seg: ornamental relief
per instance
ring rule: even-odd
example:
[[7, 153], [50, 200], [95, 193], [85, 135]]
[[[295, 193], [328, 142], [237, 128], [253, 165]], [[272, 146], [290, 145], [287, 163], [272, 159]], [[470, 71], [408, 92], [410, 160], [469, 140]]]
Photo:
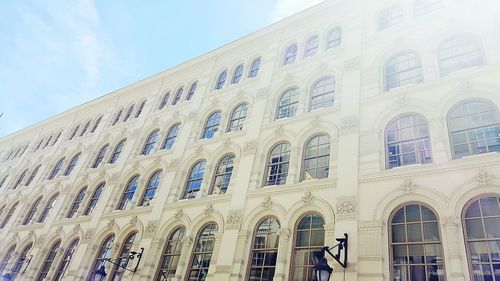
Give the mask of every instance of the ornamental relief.
[[353, 198], [343, 199], [338, 199], [336, 205], [336, 219], [339, 220], [349, 220], [356, 219], [357, 215], [358, 208], [358, 204], [357, 201], [354, 196]]
[[241, 224], [241, 220], [242, 214], [241, 210], [233, 210], [231, 211], [230, 211], [227, 217], [225, 227], [226, 225], [226, 229], [239, 229]]
[[485, 170], [481, 170], [478, 174], [473, 177], [474, 182], [479, 183], [477, 184], [484, 185], [491, 184], [494, 182], [495, 176], [490, 174]]

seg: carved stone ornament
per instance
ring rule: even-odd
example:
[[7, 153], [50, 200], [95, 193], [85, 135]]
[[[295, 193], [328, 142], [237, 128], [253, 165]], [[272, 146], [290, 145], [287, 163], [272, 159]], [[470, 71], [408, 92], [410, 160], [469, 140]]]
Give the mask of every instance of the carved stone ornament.
[[184, 214], [182, 209], [178, 209], [174, 215], [175, 220], [181, 220], [183, 218]]
[[63, 227], [61, 226], [60, 226], [55, 230], [57, 231], [55, 231], [57, 235], [62, 235], [63, 231]]
[[275, 136], [283, 136], [285, 132], [285, 128], [284, 130], [283, 126], [279, 125], [281, 126], [276, 127], [274, 131]]
[[291, 233], [290, 229], [286, 228], [282, 228], [278, 230], [277, 234], [282, 237], [286, 238], [290, 238], [291, 234]]
[[358, 117], [356, 116], [350, 116], [352, 117], [345, 118], [341, 120], [340, 129], [340, 134], [344, 136], [356, 133], [356, 131], [358, 127]]
[[402, 190], [407, 193], [412, 193], [416, 189], [417, 185], [412, 182], [413, 181], [406, 179], [400, 186], [401, 190]]
[[181, 241], [184, 247], [189, 247], [193, 242], [193, 238], [192, 238], [189, 236], [185, 236]]
[[302, 201], [304, 204], [305, 205], [311, 205], [314, 200], [314, 197], [311, 192], [305, 192], [304, 196], [302, 197]]
[[191, 111], [193, 112], [189, 112], [186, 119], [188, 120], [186, 121], [191, 121], [195, 120], [198, 115], [199, 114], [195, 111]]
[[337, 219], [343, 220], [354, 219], [356, 218], [357, 212], [357, 201], [353, 198], [354, 199], [339, 200], [337, 201], [336, 206], [336, 211]]
[[155, 233], [157, 229], [157, 224], [152, 222], [149, 222], [146, 227], [145, 232], [151, 234]]
[[129, 225], [135, 226], [138, 222], [138, 217], [136, 216], [132, 216], [130, 219], [129, 223], [131, 224]]
[[175, 159], [173, 160], [172, 160], [168, 163], [167, 168], [167, 169], [172, 170], [177, 169], [179, 165], [179, 161]]
[[360, 57], [356, 57], [349, 59], [345, 62], [344, 67], [346, 71], [351, 71], [355, 70], [359, 68], [361, 63]]
[[268, 196], [266, 196], [261, 204], [262, 207], [267, 210], [271, 209], [271, 208], [273, 204], [273, 203], [270, 197]]
[[230, 211], [227, 217], [226, 222], [226, 229], [239, 229], [241, 222], [241, 210], [232, 210], [234, 211]]
[[117, 243], [112, 243], [111, 245], [111, 249], [115, 250], [113, 251], [118, 251], [120, 248], [120, 244], [116, 242]]
[[484, 170], [481, 170], [478, 174], [473, 177], [473, 180], [477, 183], [481, 185], [492, 184], [494, 180], [495, 177]]
[[77, 224], [73, 227], [72, 232], [72, 233], [76, 235], [77, 234], [81, 231], [82, 231], [81, 225], [79, 224]]
[[258, 144], [257, 141], [252, 141], [245, 143], [245, 144], [243, 148], [243, 153], [246, 154], [254, 154], [256, 152]]
[[113, 228], [115, 224], [115, 219], [110, 219], [107, 224], [106, 223], [107, 228]]
[[82, 242], [85, 243], [86, 243], [90, 242], [93, 236], [93, 232], [92, 230], [88, 230], [83, 234], [82, 238]]
[[213, 214], [214, 210], [213, 206], [211, 205], [213, 204], [208, 204], [204, 210], [205, 211], [203, 211], [206, 216], [209, 216]]
[[227, 146], [231, 144], [231, 138], [226, 138], [223, 143], [223, 145]]
[[198, 146], [195, 150], [194, 152], [199, 155], [200, 154], [202, 154], [203, 150], [202, 146]]

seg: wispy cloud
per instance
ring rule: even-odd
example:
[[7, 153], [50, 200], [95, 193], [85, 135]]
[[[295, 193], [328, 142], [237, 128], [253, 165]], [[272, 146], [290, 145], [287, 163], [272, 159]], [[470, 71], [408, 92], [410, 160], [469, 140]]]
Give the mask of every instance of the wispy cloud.
[[274, 10], [271, 14], [272, 20], [275, 21], [280, 20], [284, 18], [294, 14], [300, 11], [310, 7], [323, 1], [324, 0], [277, 0]]

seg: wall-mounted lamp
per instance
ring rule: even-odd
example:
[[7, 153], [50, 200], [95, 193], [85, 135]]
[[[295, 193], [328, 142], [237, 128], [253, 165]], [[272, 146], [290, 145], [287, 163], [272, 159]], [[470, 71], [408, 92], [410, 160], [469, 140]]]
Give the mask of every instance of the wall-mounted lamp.
[[[128, 259], [126, 264], [128, 264], [128, 261], [133, 260], [136, 258], [138, 259], [134, 269], [130, 269], [125, 266], [121, 264], [119, 264], [109, 258], [104, 260], [104, 262], [108, 262], [133, 273], [135, 273], [137, 270], [143, 255], [144, 249], [145, 248], [141, 248], [140, 252], [131, 251], [128, 256]], [[107, 275], [106, 271], [105, 273], [105, 268], [103, 263], [94, 273], [93, 280], [96, 281], [102, 281]]]
[[[318, 281], [329, 281], [333, 268], [328, 265], [328, 261], [325, 257], [325, 252], [334, 258], [343, 268], [347, 267], [348, 241], [348, 234], [344, 232], [344, 238], [337, 238], [338, 243], [332, 247], [325, 246], [319, 251], [313, 252], [313, 259], [315, 264], [314, 269], [315, 276]], [[338, 253], [334, 254], [330, 251], [337, 247], [337, 252]], [[342, 251], [343, 253], [343, 258], [342, 255]]]

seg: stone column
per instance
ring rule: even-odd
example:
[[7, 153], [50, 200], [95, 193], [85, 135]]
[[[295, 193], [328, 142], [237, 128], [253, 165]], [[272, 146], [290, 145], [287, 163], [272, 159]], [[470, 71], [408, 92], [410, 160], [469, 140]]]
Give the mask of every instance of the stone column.
[[465, 251], [462, 253], [459, 249], [464, 249], [463, 244], [462, 240], [460, 238], [460, 226], [459, 228], [461, 222], [459, 218], [451, 217], [449, 218], [443, 218], [441, 225], [441, 229], [445, 229], [444, 230], [442, 239], [444, 263], [446, 272], [450, 280], [462, 281], [467, 280], [466, 276], [468, 275], [464, 268], [464, 261], [461, 259], [465, 256]]
[[286, 267], [289, 255], [288, 250], [289, 245], [290, 241], [291, 233], [290, 229], [286, 228], [283, 228], [278, 231], [279, 239], [277, 258], [275, 273], [273, 281], [286, 281], [285, 277]]
[[192, 249], [193, 239], [192, 237], [187, 236], [182, 239], [182, 243], [181, 248], [182, 246], [181, 254], [179, 258], [179, 262], [176, 271], [174, 278], [172, 278], [172, 281], [179, 281], [183, 280], [183, 276], [186, 274], [187, 266], [189, 265], [191, 256]]

